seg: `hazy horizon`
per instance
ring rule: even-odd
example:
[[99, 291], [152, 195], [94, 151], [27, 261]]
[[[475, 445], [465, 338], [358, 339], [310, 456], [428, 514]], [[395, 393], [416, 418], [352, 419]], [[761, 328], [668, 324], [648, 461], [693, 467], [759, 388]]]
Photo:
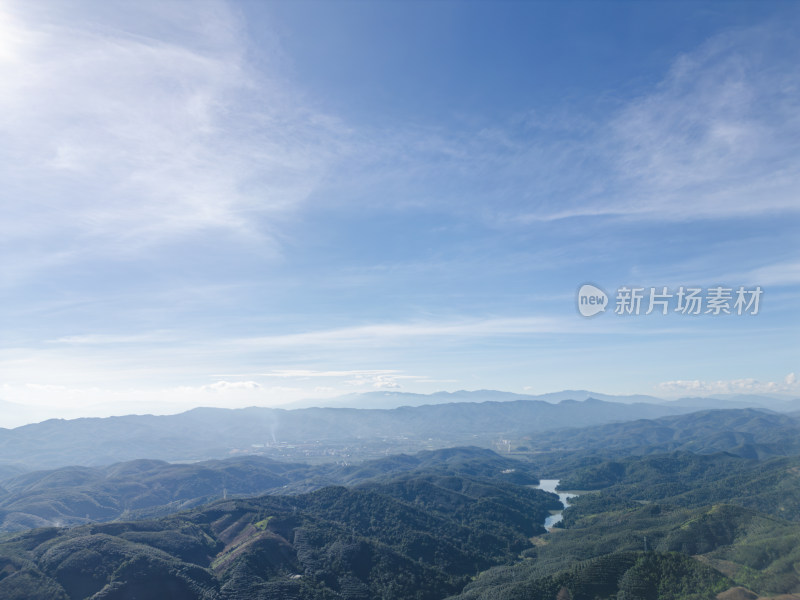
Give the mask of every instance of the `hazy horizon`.
[[359, 392], [316, 399], [297, 400], [281, 404], [260, 405], [244, 403], [232, 406], [205, 404], [194, 405], [138, 402], [110, 404], [106, 403], [75, 408], [25, 405], [0, 400], [0, 428], [10, 429], [54, 419], [99, 418], [145, 415], [162, 416], [179, 414], [199, 408], [223, 408], [234, 409], [257, 408], [278, 408], [288, 410], [300, 410], [310, 408], [333, 408], [388, 409], [450, 403], [510, 402], [516, 400], [533, 400], [556, 404], [565, 401], [575, 401], [582, 402], [590, 398], [613, 403], [639, 403], [666, 404], [686, 402], [696, 403], [698, 410], [710, 408], [739, 408], [748, 407], [782, 411], [800, 411], [800, 397], [782, 394], [747, 395], [725, 394], [692, 396], [660, 397], [645, 395], [614, 395], [585, 390], [565, 390], [540, 394], [518, 394], [504, 390], [472, 390], [440, 391], [427, 394], [397, 391], [383, 391]]

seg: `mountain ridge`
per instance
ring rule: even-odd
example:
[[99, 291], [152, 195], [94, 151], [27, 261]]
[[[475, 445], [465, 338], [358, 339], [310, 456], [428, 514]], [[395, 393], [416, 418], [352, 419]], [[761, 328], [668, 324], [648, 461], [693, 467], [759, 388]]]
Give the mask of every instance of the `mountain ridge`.
[[67, 420], [50, 420], [9, 430], [0, 430], [0, 465], [21, 466], [39, 469], [70, 465], [97, 465], [143, 458], [154, 458], [172, 461], [187, 461], [223, 458], [238, 453], [287, 452], [287, 445], [305, 445], [308, 451], [323, 454], [321, 447], [340, 446], [343, 457], [356, 445], [364, 453], [392, 452], [458, 445], [489, 445], [492, 440], [514, 433], [527, 433], [565, 427], [686, 413], [692, 409], [649, 404], [624, 404], [599, 401], [564, 401], [554, 404], [543, 401], [515, 400], [504, 402], [464, 402], [389, 409], [323, 408], [292, 409], [255, 407], [239, 409], [198, 408], [176, 415], [157, 416], [145, 415]]
[[[452, 403], [493, 401], [502, 402], [519, 400], [542, 401], [553, 404], [565, 400], [584, 401], [591, 398], [622, 404], [646, 403], [696, 409], [707, 408], [730, 408], [761, 407], [784, 412], [800, 410], [800, 398], [776, 394], [714, 394], [706, 396], [688, 396], [675, 399], [667, 399], [645, 394], [614, 395], [586, 390], [565, 390], [540, 394], [530, 394], [487, 389], [473, 390], [441, 391], [430, 393], [415, 393], [396, 390], [389, 390], [351, 393], [324, 399], [307, 399], [279, 405], [270, 408], [289, 410], [316, 408], [391, 409], [407, 406], [419, 406]], [[134, 411], [127, 413], [109, 415], [106, 408], [99, 414], [91, 414], [94, 407], [85, 407], [82, 415], [68, 414], [49, 418], [43, 417], [45, 407], [15, 403], [0, 398], [0, 416], [12, 426], [0, 427], [0, 431], [17, 428], [52, 420], [74, 420], [82, 418], [108, 418], [126, 416], [148, 416]], [[149, 416], [172, 416], [193, 410], [176, 404], [164, 405], [164, 411]], [[134, 403], [125, 403], [124, 406], [135, 407]]]

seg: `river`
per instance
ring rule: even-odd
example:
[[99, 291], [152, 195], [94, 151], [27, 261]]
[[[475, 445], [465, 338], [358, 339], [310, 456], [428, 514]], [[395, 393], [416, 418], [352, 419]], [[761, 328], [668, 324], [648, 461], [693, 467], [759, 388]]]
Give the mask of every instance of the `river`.
[[[555, 493], [558, 495], [560, 500], [565, 507], [569, 506], [569, 499], [578, 495], [574, 493], [569, 493], [557, 491], [556, 488], [560, 480], [554, 479], [543, 479], [538, 486], [533, 486], [537, 489], [540, 489], [544, 491]], [[557, 511], [547, 517], [544, 523], [544, 526], [547, 531], [550, 531], [554, 525], [563, 519], [562, 511]]]

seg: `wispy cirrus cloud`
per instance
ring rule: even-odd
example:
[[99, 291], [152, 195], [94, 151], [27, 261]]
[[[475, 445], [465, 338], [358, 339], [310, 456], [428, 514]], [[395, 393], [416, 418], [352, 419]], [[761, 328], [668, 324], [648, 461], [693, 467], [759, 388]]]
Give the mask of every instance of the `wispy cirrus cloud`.
[[[13, 2], [0, 13], [0, 134], [3, 138], [0, 165], [5, 209], [0, 229], [9, 252], [33, 269], [49, 265], [43, 254], [58, 263], [101, 253], [130, 253], [204, 231], [230, 232], [274, 250], [275, 220], [304, 201], [346, 143], [348, 132], [336, 119], [305, 106], [285, 81], [250, 66], [243, 28], [235, 13], [223, 2], [206, 1], [186, 5], [158, 3], [116, 4], [100, 11], [95, 3], [77, 3], [68, 10], [57, 2], [37, 6]], [[18, 249], [36, 239], [38, 252], [28, 255]]]
[[754, 269], [744, 275], [744, 279], [749, 282], [754, 282], [762, 285], [783, 286], [791, 286], [800, 284], [800, 261], [788, 262], [783, 262], [765, 265]]
[[[522, 223], [545, 222], [581, 217], [599, 217], [680, 221], [792, 213], [800, 211], [797, 194], [800, 184], [800, 76], [796, 68], [800, 53], [793, 27], [786, 23], [769, 22], [746, 29], [720, 33], [698, 48], [677, 57], [660, 82], [623, 101], [605, 121], [596, 121], [579, 144], [563, 146], [578, 176], [585, 180], [575, 194], [507, 217]], [[585, 170], [592, 172], [587, 180]]]
[[268, 347], [330, 345], [344, 344], [366, 347], [372, 344], [388, 344], [435, 338], [444, 339], [527, 335], [539, 333], [568, 332], [582, 331], [582, 323], [569, 319], [553, 317], [520, 317], [516, 318], [482, 319], [469, 319], [445, 321], [426, 321], [370, 324], [333, 329], [322, 329], [314, 331], [232, 339], [228, 343], [237, 347], [256, 346], [264, 346]]
[[82, 346], [84, 345], [91, 346], [139, 344], [166, 343], [177, 341], [176, 337], [168, 332], [162, 332], [152, 332], [136, 334], [93, 334], [66, 336], [50, 340], [49, 343]]
[[[617, 99], [611, 109], [589, 117], [579, 107], [532, 111], [488, 126], [479, 125], [447, 130], [425, 127], [385, 132], [380, 146], [368, 155], [362, 186], [374, 179], [393, 182], [390, 188], [401, 190], [410, 205], [414, 201], [481, 218], [498, 227], [554, 222], [580, 218], [640, 221], [686, 221], [800, 213], [796, 189], [800, 189], [800, 78], [795, 65], [800, 61], [800, 49], [792, 23], [769, 22], [723, 33], [675, 58], [661, 79], [639, 88], [635, 95]], [[409, 188], [408, 181], [432, 182], [443, 173], [463, 186]]]
[[[7, 247], [24, 240], [39, 240], [37, 253], [13, 249], [15, 271], [46, 269], [102, 252], [125, 254], [203, 232], [229, 233], [262, 245], [263, 253], [280, 253], [280, 220], [326, 185], [326, 202], [372, 202], [377, 193], [388, 206], [423, 207], [474, 215], [498, 225], [557, 221], [579, 217], [677, 220], [797, 211], [796, 189], [800, 186], [800, 126], [796, 64], [800, 51], [786, 27], [773, 23], [721, 35], [677, 59], [660, 83], [619, 104], [615, 113], [592, 119], [570, 111], [528, 113], [504, 123], [454, 130], [429, 125], [358, 128], [304, 102], [301, 92], [279, 75], [280, 45], [256, 67], [251, 62], [242, 23], [226, 3], [207, 1], [186, 12], [164, 3], [137, 3], [137, 9], [98, 11], [80, 3], [68, 20], [63, 10], [42, 11], [17, 2], [3, 12], [0, 60], [0, 130], [5, 142], [0, 164], [8, 207], [0, 226]], [[444, 175], [454, 186], [435, 184]]]
[[748, 29], [720, 34], [696, 50], [678, 57], [667, 75], [655, 89], [630, 103], [612, 123], [618, 168], [623, 184], [630, 184], [637, 200], [627, 208], [633, 212], [650, 213], [678, 219], [748, 215], [798, 210], [796, 191], [800, 182], [800, 103], [797, 92], [800, 87], [800, 75], [795, 67], [800, 54], [793, 28], [773, 22]]

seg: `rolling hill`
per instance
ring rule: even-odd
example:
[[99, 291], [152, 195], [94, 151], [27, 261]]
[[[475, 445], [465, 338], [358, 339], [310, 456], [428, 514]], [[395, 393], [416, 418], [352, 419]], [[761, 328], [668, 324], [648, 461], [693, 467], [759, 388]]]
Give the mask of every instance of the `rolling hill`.
[[118, 463], [105, 467], [66, 467], [54, 470], [32, 472], [2, 481], [0, 493], [0, 531], [13, 531], [54, 525], [73, 526], [79, 524], [165, 515], [225, 497], [301, 493], [332, 485], [355, 485], [368, 481], [380, 482], [405, 474], [435, 473], [441, 475], [458, 475], [527, 484], [538, 483], [528, 464], [500, 456], [489, 450], [476, 448], [454, 448], [383, 458], [352, 465], [325, 464], [316, 466], [275, 461], [265, 457], [242, 457], [189, 464], [171, 464], [163, 461], [141, 460]]
[[311, 454], [324, 458], [329, 449], [336, 446], [341, 456], [351, 456], [354, 448], [363, 456], [459, 445], [480, 445], [488, 447], [499, 438], [572, 426], [583, 426], [642, 418], [651, 418], [688, 412], [690, 408], [648, 404], [622, 404], [589, 399], [581, 402], [565, 400], [555, 404], [542, 401], [470, 402], [395, 408], [391, 410], [330, 408], [314, 408], [291, 410], [263, 408], [231, 409], [198, 408], [175, 416], [133, 416], [49, 421], [8, 430], [0, 429], [0, 465], [31, 470], [73, 465], [96, 466], [143, 458], [173, 461], [192, 461], [227, 458], [237, 453], [264, 453], [278, 457], [308, 458]]
[[641, 454], [680, 451], [699, 453], [727, 452], [750, 458], [762, 458], [800, 453], [800, 420], [790, 415], [748, 408], [710, 410], [650, 419], [639, 419], [593, 426], [532, 433], [526, 443], [534, 450], [542, 451], [583, 452], [592, 450], [609, 455]]
[[299, 496], [272, 496], [243, 500], [224, 500], [170, 517], [155, 520], [33, 530], [0, 539], [0, 597], [9, 600], [121, 599], [125, 598], [222, 599], [300, 598], [305, 599], [372, 598], [432, 600], [459, 591], [477, 571], [508, 560], [530, 545], [529, 536], [544, 532], [540, 524], [550, 509], [560, 506], [555, 495], [507, 483], [450, 475], [429, 473], [424, 480], [416, 477], [360, 488], [329, 487]]

